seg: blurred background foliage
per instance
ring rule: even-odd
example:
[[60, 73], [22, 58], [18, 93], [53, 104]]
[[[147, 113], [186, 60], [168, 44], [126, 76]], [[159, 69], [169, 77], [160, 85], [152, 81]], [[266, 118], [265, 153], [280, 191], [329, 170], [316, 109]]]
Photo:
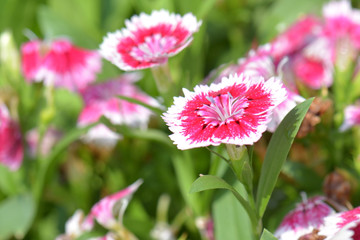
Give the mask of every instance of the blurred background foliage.
[[[214, 69], [221, 65], [245, 56], [250, 49], [269, 41], [301, 15], [305, 13], [319, 14], [324, 0], [304, 0], [300, 1], [278, 0], [106, 0], [0, 0], [0, 32], [11, 30], [18, 48], [33, 34], [42, 39], [65, 37], [71, 39], [77, 46], [96, 50], [107, 32], [112, 32], [123, 27], [125, 20], [136, 14], [164, 8], [172, 12], [183, 14], [191, 12], [203, 21], [199, 32], [194, 35], [194, 40], [191, 46], [169, 60], [172, 75], [179, 88], [179, 96], [181, 87], [192, 88], [199, 83]], [[65, 221], [78, 209], [83, 209], [86, 214], [93, 204], [103, 196], [116, 192], [140, 178], [144, 178], [144, 183], [135, 195], [125, 215], [125, 225], [141, 239], [150, 239], [149, 233], [156, 221], [156, 210], [159, 197], [165, 192], [172, 199], [169, 214], [170, 221], [188, 206], [198, 215], [206, 214], [209, 210], [209, 193], [188, 196], [189, 184], [175, 180], [185, 175], [195, 178], [201, 173], [209, 173], [210, 162], [220, 161], [205, 149], [190, 150], [181, 157], [170, 158], [174, 149], [161, 141], [148, 141], [145, 136], [125, 136], [113, 150], [86, 145], [80, 141], [75, 142], [58, 156], [58, 160], [51, 168], [40, 208], [35, 217], [35, 221], [25, 239], [52, 239], [64, 231]], [[297, 162], [288, 162], [270, 203], [264, 226], [273, 231], [286, 212], [293, 207], [295, 201], [300, 200], [299, 189], [310, 194], [320, 193], [324, 172], [313, 170], [305, 164]], [[11, 95], [12, 88], [19, 93], [19, 117], [24, 134], [38, 125], [40, 111], [44, 106], [44, 98], [38, 85], [28, 85], [19, 75], [16, 81], [2, 74], [1, 91]], [[55, 99], [56, 111], [54, 120], [51, 124], [65, 133], [76, 127], [77, 118], [83, 106], [80, 96], [65, 90], [56, 90]], [[18, 172], [10, 173], [4, 168], [0, 166], [0, 199], [23, 193], [31, 182], [22, 183], [22, 175], [27, 173], [24, 169], [34, 164], [35, 159], [25, 159], [24, 165]], [[143, 91], [153, 96], [158, 95], [150, 70], [143, 70], [144, 76], [137, 84]], [[103, 81], [117, 76], [122, 72], [116, 67], [103, 59], [103, 69], [97, 81]], [[201, 239], [191, 219], [187, 219], [180, 229], [180, 233], [184, 232], [189, 239]], [[155, 116], [150, 123], [149, 128], [158, 128], [168, 132], [161, 118]], [[193, 166], [196, 172], [190, 173], [186, 169], [174, 171], [177, 160]], [[261, 150], [265, 142], [260, 142], [256, 165], [258, 170], [262, 160]], [[353, 8], [360, 8], [360, 1], [353, 1]], [[37, 172], [33, 172], [29, 179], [37, 178]]]

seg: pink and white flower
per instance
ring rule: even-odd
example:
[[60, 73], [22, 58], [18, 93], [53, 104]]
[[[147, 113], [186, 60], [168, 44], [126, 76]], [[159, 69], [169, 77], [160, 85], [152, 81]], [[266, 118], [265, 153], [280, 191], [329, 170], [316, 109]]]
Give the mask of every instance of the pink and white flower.
[[70, 219], [66, 222], [65, 227], [65, 233], [57, 237], [56, 240], [74, 240], [79, 237], [86, 232], [91, 231], [92, 227], [88, 225], [88, 226], [84, 224], [84, 220], [85, 220], [84, 214], [81, 210], [77, 210]]
[[350, 105], [345, 108], [345, 112], [344, 121], [340, 128], [340, 131], [344, 131], [354, 126], [360, 125], [360, 106], [354, 105]]
[[212, 145], [216, 146], [222, 143], [240, 145], [250, 145], [259, 140], [262, 134], [266, 129], [272, 110], [286, 98], [286, 91], [278, 79], [272, 78], [266, 81], [261, 77], [254, 77], [241, 74], [243, 75], [230, 75], [227, 79], [225, 76], [219, 84], [211, 84], [210, 86], [200, 85], [196, 86], [193, 93], [183, 88], [184, 97], [174, 97], [174, 103], [163, 116], [163, 118], [173, 133], [170, 137], [179, 149], [187, 149], [207, 146]]
[[325, 38], [327, 38], [331, 46], [333, 53], [332, 60], [338, 64], [340, 64], [340, 68], [347, 65], [349, 61], [355, 61], [356, 53], [360, 48], [360, 11], [352, 8], [350, 1], [346, 0], [339, 1], [334, 1], [330, 2], [323, 7], [323, 14], [325, 21], [322, 34]]
[[201, 24], [201, 21], [197, 21], [196, 17], [189, 12], [183, 16], [171, 13], [165, 10], [153, 11], [150, 15], [142, 13], [138, 16], [134, 16], [125, 22], [126, 28], [112, 33], [108, 33], [100, 47], [100, 52], [102, 56], [123, 70], [127, 71], [132, 70], [148, 68], [161, 65], [167, 62], [168, 58], [178, 53], [190, 44], [193, 38], [192, 35], [197, 32]]
[[[325, 240], [345, 240], [349, 239], [354, 240], [360, 240], [360, 207], [351, 210], [335, 214], [329, 216], [324, 219], [324, 226], [320, 230], [319, 235], [323, 235], [327, 237]], [[345, 238], [339, 238], [340, 236]]]
[[304, 16], [291, 26], [284, 32], [279, 35], [276, 39], [272, 41], [271, 46], [271, 53], [274, 58], [276, 62], [280, 61], [282, 58], [288, 55], [300, 50], [312, 41], [321, 31], [321, 25], [320, 21], [316, 18], [311, 16]]
[[84, 226], [91, 229], [94, 224], [94, 218], [100, 224], [108, 229], [112, 229], [119, 225], [122, 225], [122, 219], [125, 211], [132, 197], [135, 192], [143, 182], [143, 180], [139, 179], [131, 185], [124, 189], [118, 192], [103, 198], [97, 203], [93, 206], [90, 213], [86, 218], [84, 222]]
[[307, 46], [300, 52], [291, 57], [290, 62], [293, 71], [295, 76], [299, 80], [307, 86], [313, 89], [319, 89], [323, 87], [330, 87], [333, 82], [333, 67], [332, 54], [331, 47], [328, 41], [324, 37], [319, 37]]
[[[120, 99], [116, 96], [120, 95], [133, 98], [153, 106], [159, 106], [157, 101], [144, 93], [132, 83], [141, 77], [138, 73], [132, 73], [130, 74], [124, 74], [117, 79], [111, 80], [101, 83], [90, 85], [81, 92], [84, 100], [85, 106], [80, 114], [78, 121], [78, 126], [86, 126], [99, 120], [101, 116], [105, 116], [114, 124], [124, 124], [133, 127], [147, 128], [146, 127], [152, 113], [152, 112], [143, 106]], [[106, 126], [100, 124], [90, 129], [84, 140], [106, 145], [113, 145], [121, 136], [107, 128]]]
[[325, 197], [316, 196], [298, 204], [294, 210], [287, 214], [278, 228], [274, 234], [279, 240], [289, 240], [298, 239], [299, 237], [312, 232], [314, 229], [318, 229], [324, 225], [324, 218], [334, 213], [331, 207], [324, 203]]
[[13, 171], [17, 170], [21, 166], [23, 159], [23, 155], [24, 155], [23, 151], [22, 138], [20, 128], [17, 122], [11, 119], [9, 112], [7, 108], [3, 103], [0, 106], [0, 164], [4, 165]]
[[101, 67], [101, 59], [99, 54], [95, 51], [86, 50], [75, 46], [68, 40], [62, 39], [58, 39], [49, 43], [38, 40], [34, 40], [23, 44], [21, 49], [22, 55], [22, 65], [24, 76], [28, 82], [43, 82], [46, 84], [66, 88], [72, 91], [76, 91], [84, 88], [90, 83], [94, 81], [96, 73], [100, 71]]
[[[45, 133], [43, 137], [42, 143], [39, 150], [41, 155], [44, 156], [48, 155], [51, 151], [52, 148], [56, 143], [62, 136], [62, 133], [54, 128], [55, 127], [49, 127]], [[28, 144], [29, 148], [29, 152], [31, 156], [35, 157], [36, 155], [37, 147], [39, 143], [39, 130], [37, 129], [33, 129], [26, 133], [26, 140]]]

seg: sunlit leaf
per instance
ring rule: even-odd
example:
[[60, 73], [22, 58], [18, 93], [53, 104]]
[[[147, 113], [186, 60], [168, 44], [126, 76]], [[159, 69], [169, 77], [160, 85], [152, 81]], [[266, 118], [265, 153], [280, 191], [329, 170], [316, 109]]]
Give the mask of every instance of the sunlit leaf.
[[306, 113], [308, 110], [313, 99], [308, 99], [302, 103], [298, 104], [295, 108], [290, 111], [280, 124], [273, 135], [268, 146], [262, 168], [257, 191], [256, 201], [256, 205], [259, 215], [262, 217], [265, 211], [271, 195], [276, 183], [282, 167], [286, 159], [291, 146], [293, 141], [304, 118]]

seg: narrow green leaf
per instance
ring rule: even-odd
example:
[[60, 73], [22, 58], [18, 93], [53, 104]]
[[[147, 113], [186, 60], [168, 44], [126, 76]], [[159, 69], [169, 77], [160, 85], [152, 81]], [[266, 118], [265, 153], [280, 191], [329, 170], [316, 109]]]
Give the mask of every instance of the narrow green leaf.
[[172, 160], [176, 174], [177, 181], [179, 185], [180, 190], [184, 199], [188, 205], [192, 208], [197, 215], [202, 215], [202, 202], [200, 198], [199, 194], [190, 194], [188, 191], [196, 177], [195, 168], [191, 156], [189, 152], [184, 151], [179, 153], [180, 154], [175, 154]]
[[42, 194], [43, 189], [46, 183], [49, 169], [56, 165], [58, 157], [62, 152], [66, 150], [69, 145], [73, 142], [78, 139], [90, 129], [100, 122], [96, 122], [87, 126], [83, 128], [76, 128], [63, 137], [56, 145], [49, 155], [44, 159], [39, 159], [39, 164], [41, 165], [39, 171], [37, 175], [37, 180], [35, 185], [33, 189], [34, 195], [36, 199], [37, 204], [39, 205]]
[[261, 218], [263, 216], [269, 200], [274, 188], [282, 167], [286, 159], [292, 143], [307, 112], [313, 99], [308, 99], [302, 103], [298, 104], [295, 108], [291, 110], [280, 124], [271, 139], [267, 150], [262, 168], [257, 191], [256, 207]]
[[22, 194], [9, 198], [5, 200], [0, 203], [0, 239], [7, 239], [12, 236], [16, 236], [17, 239], [22, 239], [28, 230], [33, 220], [35, 212], [35, 207], [34, 202], [30, 194]]
[[137, 99], [125, 96], [118, 95], [117, 97], [122, 100], [125, 100], [129, 102], [137, 104], [149, 109], [150, 110], [160, 115], [166, 110], [161, 106], [162, 107], [157, 107], [144, 103], [144, 102]]
[[236, 198], [241, 204], [244, 208], [248, 214], [253, 223], [256, 224], [256, 216], [254, 211], [249, 204], [247, 200], [242, 197], [236, 189], [222, 179], [216, 176], [208, 175], [204, 175], [195, 180], [190, 189], [190, 193], [200, 192], [201, 191], [215, 189], [226, 189], [231, 191]]
[[130, 128], [125, 125], [116, 125], [110, 122], [110, 120], [103, 116], [104, 117], [101, 117], [99, 121], [104, 124], [111, 129], [127, 137], [132, 138], [148, 140], [156, 141], [168, 146], [170, 148], [176, 149], [174, 145], [171, 141], [167, 134], [159, 130], [154, 129], [150, 129], [142, 130]]
[[277, 238], [270, 232], [266, 229], [264, 229], [262, 234], [260, 240], [277, 240]]

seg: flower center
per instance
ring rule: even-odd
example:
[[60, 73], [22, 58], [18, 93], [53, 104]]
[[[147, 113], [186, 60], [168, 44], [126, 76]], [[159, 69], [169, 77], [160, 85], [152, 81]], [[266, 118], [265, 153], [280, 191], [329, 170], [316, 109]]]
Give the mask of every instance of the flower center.
[[142, 43], [132, 48], [130, 55], [139, 61], [156, 61], [158, 57], [161, 61], [162, 58], [167, 58], [166, 54], [173, 48], [176, 43], [176, 38], [171, 36], [162, 36], [162, 35], [158, 33], [153, 35], [145, 37], [145, 42]]
[[198, 110], [198, 115], [203, 118], [205, 124], [210, 124], [216, 126], [223, 124], [230, 123], [230, 122], [239, 120], [243, 114], [245, 109], [248, 105], [247, 98], [241, 96], [234, 98], [229, 92], [228, 94], [224, 94], [213, 97], [208, 96], [207, 98], [211, 105], [205, 104]]

